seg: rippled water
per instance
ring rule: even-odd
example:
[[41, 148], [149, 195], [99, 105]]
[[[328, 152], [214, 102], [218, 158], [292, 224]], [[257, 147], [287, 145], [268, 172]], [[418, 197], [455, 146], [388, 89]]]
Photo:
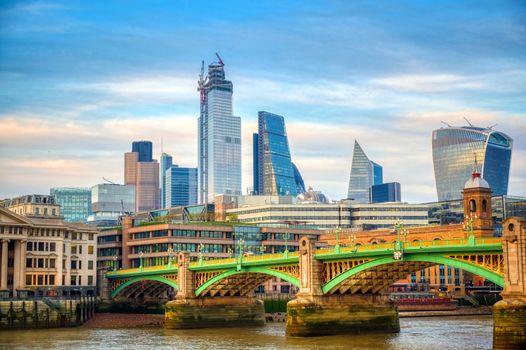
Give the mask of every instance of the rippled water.
[[440, 350], [451, 349], [490, 349], [492, 344], [492, 319], [489, 315], [475, 317], [417, 318], [400, 318], [401, 330], [399, 334], [384, 334], [337, 336], [309, 338], [296, 338], [286, 337], [284, 323], [269, 323], [263, 327], [255, 328], [184, 330], [166, 330], [162, 328], [128, 329], [104, 329], [76, 328], [41, 330], [0, 331], [0, 349], [102, 349], [106, 348], [119, 349], [140, 349], [144, 350], [163, 349], [257, 349], [395, 349], [413, 350], [434, 349]]

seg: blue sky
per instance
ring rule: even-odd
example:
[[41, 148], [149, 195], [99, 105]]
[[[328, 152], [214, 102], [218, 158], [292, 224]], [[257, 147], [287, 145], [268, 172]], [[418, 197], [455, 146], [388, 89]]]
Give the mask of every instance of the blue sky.
[[251, 186], [251, 133], [256, 131], [257, 111], [264, 110], [285, 115], [292, 155], [307, 184], [325, 192], [332, 200], [346, 196], [354, 139], [358, 140], [369, 157], [384, 166], [384, 180], [402, 183], [402, 199], [409, 202], [436, 201], [431, 152], [431, 130], [441, 127], [442, 120], [455, 125], [464, 125], [463, 116], [479, 126], [499, 125], [495, 128], [515, 138], [509, 193], [526, 196], [526, 1], [329, 1], [325, 2], [290, 1], [4, 1], [0, 3], [0, 193], [0, 198], [36, 192], [47, 193], [52, 186], [93, 186], [104, 177], [123, 182], [123, 153], [130, 149], [132, 140], [147, 139], [154, 141], [154, 157], [159, 157], [161, 136], [166, 150], [181, 166], [196, 166], [199, 99], [196, 89], [201, 60], [210, 63], [219, 51], [226, 65], [226, 74], [234, 83], [234, 112], [243, 119], [243, 188]]

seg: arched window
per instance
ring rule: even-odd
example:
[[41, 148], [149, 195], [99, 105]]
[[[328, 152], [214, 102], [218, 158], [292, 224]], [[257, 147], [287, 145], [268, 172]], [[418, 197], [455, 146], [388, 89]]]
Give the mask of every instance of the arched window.
[[469, 209], [471, 213], [476, 212], [476, 203], [474, 199], [471, 199], [469, 202]]
[[487, 203], [486, 199], [483, 199], [482, 202], [482, 212], [486, 212], [487, 210]]

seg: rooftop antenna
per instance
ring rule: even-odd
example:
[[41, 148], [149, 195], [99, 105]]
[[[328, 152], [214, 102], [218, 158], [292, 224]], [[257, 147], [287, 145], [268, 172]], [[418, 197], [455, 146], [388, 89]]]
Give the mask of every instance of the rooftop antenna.
[[469, 125], [470, 127], [474, 127], [472, 123], [465, 117], [463, 117]]
[[161, 157], [163, 153], [163, 136], [161, 136]]
[[475, 160], [474, 161], [474, 168], [473, 172], [474, 174], [479, 172], [478, 169], [478, 163], [477, 156], [476, 152], [473, 152]]
[[444, 121], [442, 121], [440, 122], [449, 127], [452, 127], [450, 124]]
[[217, 52], [215, 53], [218, 59], [218, 63], [222, 66], [224, 66], [224, 64], [221, 58]]
[[495, 125], [488, 126], [487, 129], [492, 130], [494, 130], [492, 129], [498, 125], [499, 124], [493, 124]]
[[107, 183], [115, 185], [115, 184], [117, 184], [112, 181], [107, 179], [108, 178], [102, 177], [103, 181], [107, 182]]

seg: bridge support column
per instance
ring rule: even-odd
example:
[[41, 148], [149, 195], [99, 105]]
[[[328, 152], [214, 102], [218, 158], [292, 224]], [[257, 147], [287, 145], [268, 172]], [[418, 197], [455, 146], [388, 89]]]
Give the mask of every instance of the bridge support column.
[[286, 334], [292, 336], [316, 336], [340, 334], [375, 332], [386, 332], [391, 333], [399, 331], [398, 309], [391, 303], [387, 297], [379, 295], [323, 295], [322, 288], [322, 262], [315, 259], [315, 240], [305, 237], [300, 240], [300, 253], [299, 257], [300, 275], [300, 288], [296, 298], [287, 304], [287, 313]]
[[505, 281], [504, 289], [501, 295], [503, 299], [494, 305], [494, 321], [493, 344], [493, 349], [526, 349], [526, 221], [518, 218], [509, 218], [503, 222], [503, 236], [502, 238], [503, 250]]
[[195, 277], [193, 272], [189, 268], [189, 253], [180, 253], [178, 261], [178, 285], [179, 289], [175, 300], [168, 302], [165, 307], [165, 327], [172, 329], [209, 328], [217, 327], [246, 326], [257, 326], [264, 325], [265, 321], [265, 315], [263, 302], [253, 297], [195, 297]]

